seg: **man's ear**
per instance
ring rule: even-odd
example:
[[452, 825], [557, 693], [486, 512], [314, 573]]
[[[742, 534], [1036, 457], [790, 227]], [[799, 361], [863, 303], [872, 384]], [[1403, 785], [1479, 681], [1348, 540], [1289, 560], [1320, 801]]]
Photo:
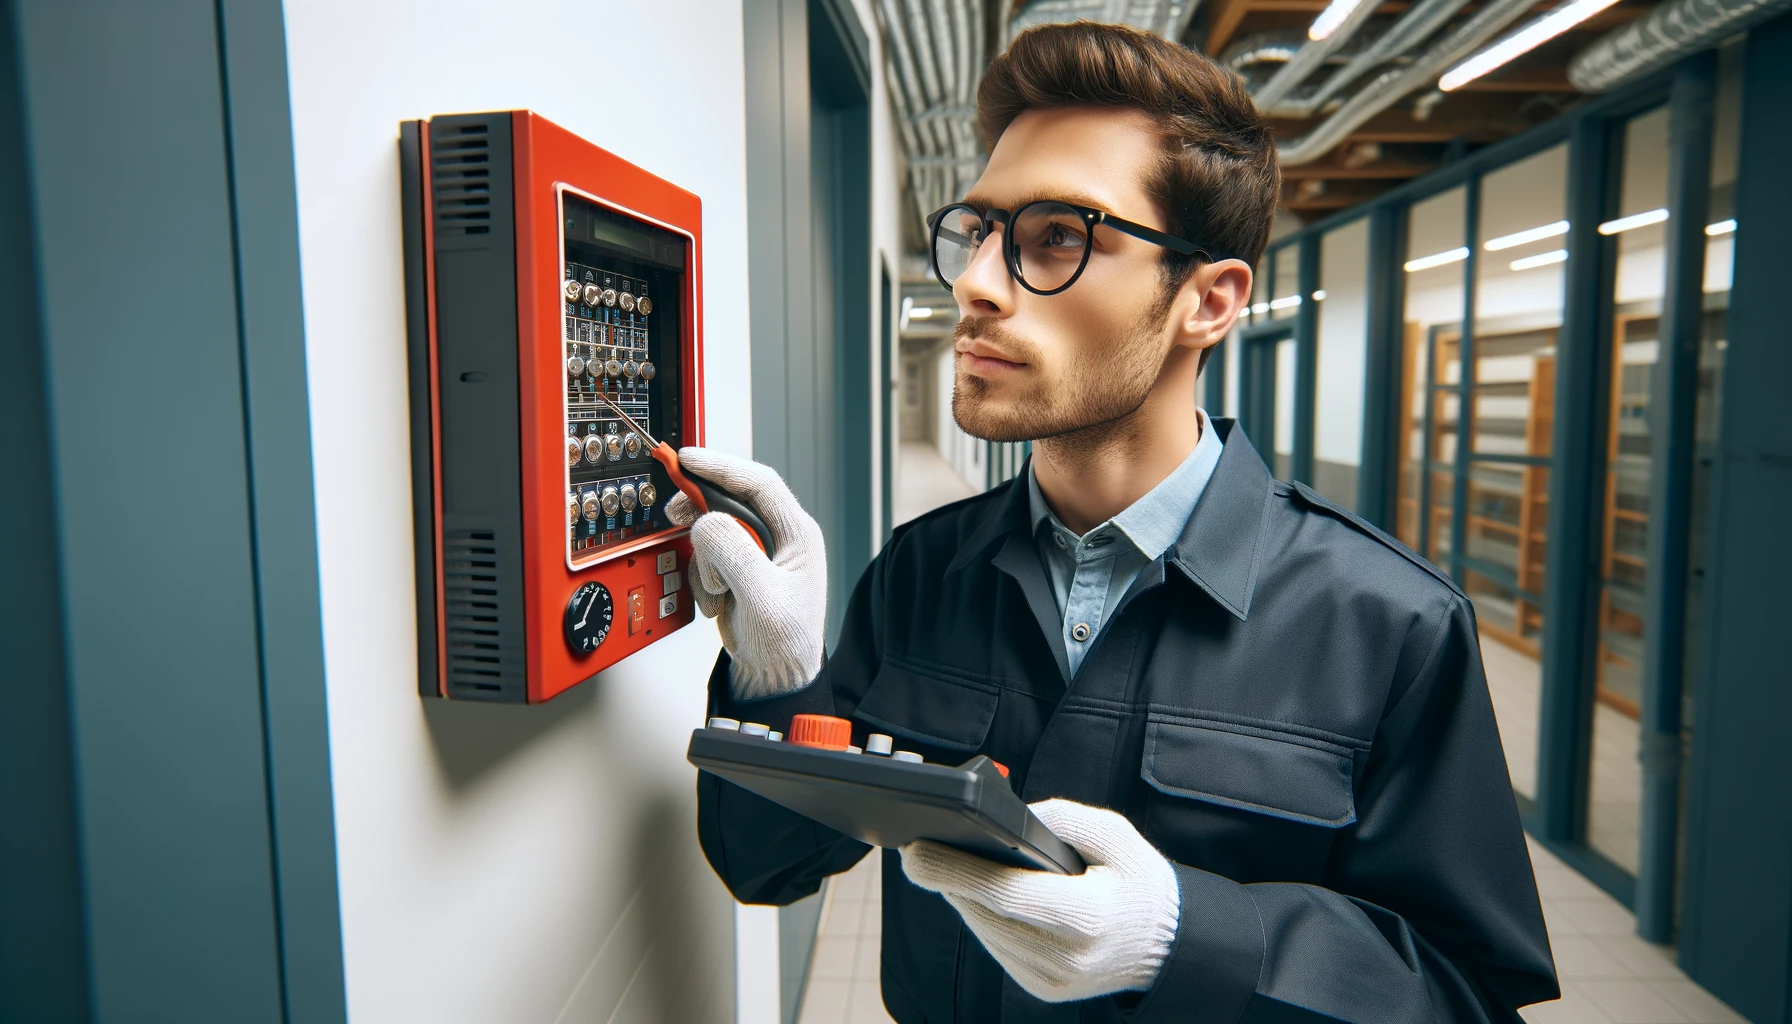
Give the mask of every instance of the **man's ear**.
[[1172, 308], [1178, 312], [1176, 344], [1198, 349], [1210, 347], [1224, 338], [1249, 305], [1253, 283], [1253, 270], [1241, 260], [1229, 259], [1199, 266], [1184, 283]]

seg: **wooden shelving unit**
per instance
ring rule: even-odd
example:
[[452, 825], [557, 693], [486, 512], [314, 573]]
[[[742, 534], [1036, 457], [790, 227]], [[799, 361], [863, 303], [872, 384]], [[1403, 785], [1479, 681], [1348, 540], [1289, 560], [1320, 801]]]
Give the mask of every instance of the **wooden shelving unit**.
[[[1400, 442], [1399, 536], [1418, 549], [1420, 516], [1429, 516], [1423, 554], [1441, 565], [1448, 563], [1455, 459], [1475, 445], [1478, 437], [1491, 442], [1476, 453], [1547, 460], [1551, 449], [1555, 387], [1555, 329], [1535, 329], [1478, 336], [1476, 365], [1468, 368], [1471, 409], [1459, 409], [1458, 383], [1448, 377], [1459, 362], [1459, 332], [1439, 332], [1431, 342], [1435, 365], [1426, 365], [1419, 354], [1424, 344], [1418, 324], [1406, 324]], [[1536, 658], [1544, 613], [1534, 597], [1543, 591], [1547, 539], [1548, 465], [1484, 460], [1472, 463], [1465, 526], [1469, 556], [1510, 568], [1515, 588], [1469, 568], [1469, 589], [1485, 610], [1479, 621], [1483, 632]], [[1420, 510], [1419, 466], [1414, 448], [1422, 444], [1433, 464], [1429, 508]], [[1419, 396], [1429, 396], [1431, 414], [1428, 436], [1421, 438], [1425, 423]], [[1516, 359], [1524, 359], [1529, 375], [1515, 375]], [[1489, 547], [1510, 549], [1507, 557], [1487, 551]]]

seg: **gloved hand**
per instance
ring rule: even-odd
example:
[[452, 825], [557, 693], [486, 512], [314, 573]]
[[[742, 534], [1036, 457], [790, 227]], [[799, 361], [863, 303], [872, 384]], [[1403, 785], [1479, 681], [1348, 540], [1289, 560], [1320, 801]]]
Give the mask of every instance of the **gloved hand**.
[[692, 525], [691, 589], [698, 608], [708, 617], [716, 618], [722, 641], [732, 658], [731, 691], [737, 701], [766, 697], [797, 690], [817, 677], [822, 664], [827, 584], [824, 543], [820, 527], [802, 508], [775, 469], [695, 446], [679, 450], [680, 463], [734, 496], [757, 513], [772, 532], [776, 559], [768, 559], [743, 524], [728, 515], [713, 512], [700, 516], [682, 492], [666, 503], [667, 518], [681, 525]]
[[1030, 805], [1034, 815], [1086, 859], [1087, 871], [1075, 877], [1005, 866], [925, 839], [900, 848], [903, 871], [916, 885], [942, 894], [990, 953], [1022, 988], [1045, 1002], [1065, 1002], [1151, 987], [1169, 953], [1181, 913], [1179, 887], [1172, 866], [1123, 815], [1057, 798]]

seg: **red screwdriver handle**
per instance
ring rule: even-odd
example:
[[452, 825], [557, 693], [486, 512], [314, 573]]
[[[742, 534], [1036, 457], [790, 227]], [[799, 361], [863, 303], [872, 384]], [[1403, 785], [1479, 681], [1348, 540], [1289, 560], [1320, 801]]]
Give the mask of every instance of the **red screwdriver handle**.
[[714, 483], [682, 466], [676, 451], [664, 442], [659, 442], [651, 452], [652, 456], [664, 466], [673, 483], [687, 498], [699, 513], [718, 512], [731, 516], [741, 524], [768, 558], [775, 557], [776, 546], [769, 528], [755, 512]]

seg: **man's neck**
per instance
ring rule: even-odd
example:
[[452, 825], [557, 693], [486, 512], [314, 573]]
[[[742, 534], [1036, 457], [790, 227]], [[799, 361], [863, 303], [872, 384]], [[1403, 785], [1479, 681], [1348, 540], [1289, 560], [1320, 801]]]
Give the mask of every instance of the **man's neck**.
[[1187, 459], [1199, 441], [1202, 425], [1193, 400], [1193, 388], [1176, 387], [1173, 392], [1159, 386], [1136, 411], [1124, 417], [1069, 434], [1035, 442], [1033, 467], [1042, 495], [1061, 523], [1080, 535], [1125, 510], [1160, 483]]

